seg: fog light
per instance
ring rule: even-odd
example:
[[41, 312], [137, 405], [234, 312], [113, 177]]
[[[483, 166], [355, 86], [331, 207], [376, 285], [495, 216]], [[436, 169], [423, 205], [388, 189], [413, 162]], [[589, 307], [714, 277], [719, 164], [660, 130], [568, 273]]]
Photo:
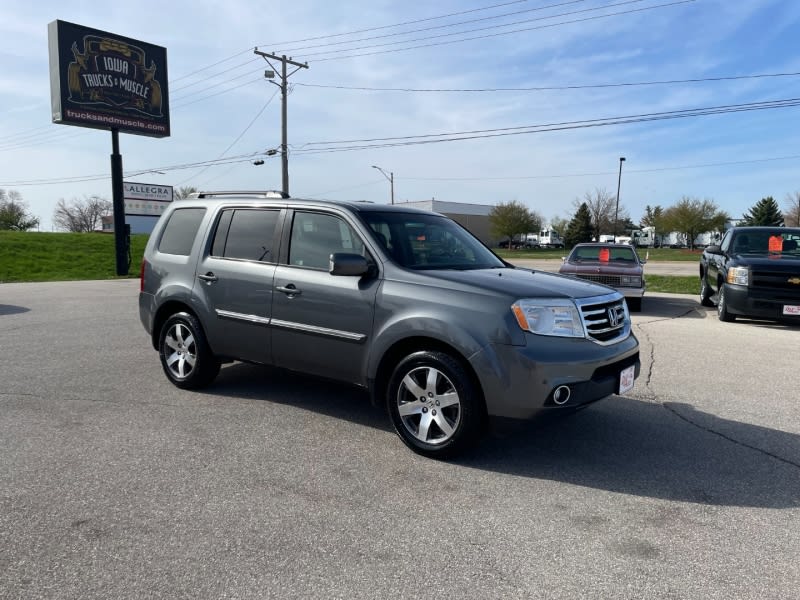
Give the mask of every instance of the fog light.
[[565, 385], [562, 385], [555, 389], [553, 393], [553, 402], [558, 405], [562, 405], [566, 403], [569, 399], [571, 395], [571, 391], [569, 387]]

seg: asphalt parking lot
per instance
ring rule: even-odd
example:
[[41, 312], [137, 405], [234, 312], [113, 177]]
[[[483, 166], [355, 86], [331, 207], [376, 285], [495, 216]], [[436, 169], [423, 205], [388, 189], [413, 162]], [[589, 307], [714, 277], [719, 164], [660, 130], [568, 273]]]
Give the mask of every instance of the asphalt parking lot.
[[626, 598], [797, 599], [800, 585], [800, 414], [797, 387], [799, 327], [751, 321], [722, 323], [694, 297], [648, 294], [633, 323], [641, 344], [642, 374], [630, 395], [605, 400], [571, 416], [495, 425], [479, 449], [451, 463], [416, 457], [390, 430], [387, 419], [359, 390], [255, 366], [235, 364], [224, 367], [214, 386], [199, 394], [169, 386], [137, 317], [138, 280], [0, 285], [0, 598]]

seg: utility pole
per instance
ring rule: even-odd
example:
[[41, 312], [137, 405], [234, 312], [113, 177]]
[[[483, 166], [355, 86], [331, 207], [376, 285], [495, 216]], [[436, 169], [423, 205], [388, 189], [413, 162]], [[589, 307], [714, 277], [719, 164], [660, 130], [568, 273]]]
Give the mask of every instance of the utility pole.
[[[272, 59], [281, 62], [280, 78], [280, 84], [274, 83], [281, 89], [282, 97], [282, 140], [281, 144], [282, 164], [282, 191], [288, 198], [289, 192], [288, 156], [287, 111], [288, 77], [297, 71], [302, 68], [308, 68], [307, 63], [300, 63], [292, 60], [291, 57], [287, 58], [286, 55], [279, 56], [259, 51], [256, 47], [254, 53], [263, 57], [268, 64], [274, 68], [270, 71], [265, 71], [265, 78], [272, 79], [275, 75], [276, 71], [269, 59]], [[292, 72], [287, 74], [287, 64], [297, 67]]]
[[621, 183], [622, 163], [627, 159], [624, 157], [619, 157], [619, 166], [618, 187], [617, 192], [615, 213], [614, 230], [614, 243], [617, 243], [618, 219], [619, 200]]

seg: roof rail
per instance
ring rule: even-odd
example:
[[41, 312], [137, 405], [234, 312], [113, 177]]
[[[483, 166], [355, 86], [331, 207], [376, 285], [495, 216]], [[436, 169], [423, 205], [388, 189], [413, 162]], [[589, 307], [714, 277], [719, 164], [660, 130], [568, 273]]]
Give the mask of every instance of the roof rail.
[[192, 193], [187, 197], [202, 199], [229, 196], [233, 196], [240, 197], [244, 196], [258, 198], [289, 198], [290, 196], [281, 191], [271, 190], [263, 190], [261, 191], [221, 191], [199, 192]]

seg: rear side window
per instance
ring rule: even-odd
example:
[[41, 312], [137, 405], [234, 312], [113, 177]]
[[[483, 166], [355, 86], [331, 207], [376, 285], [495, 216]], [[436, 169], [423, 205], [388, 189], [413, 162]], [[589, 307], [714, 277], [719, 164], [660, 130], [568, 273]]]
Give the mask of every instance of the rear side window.
[[172, 212], [162, 234], [158, 248], [158, 252], [169, 254], [189, 256], [193, 244], [206, 210], [205, 208], [181, 208]]
[[279, 210], [243, 209], [230, 209], [224, 211], [221, 215], [212, 246], [212, 255], [219, 257], [269, 262], [276, 262], [271, 255], [279, 214]]

